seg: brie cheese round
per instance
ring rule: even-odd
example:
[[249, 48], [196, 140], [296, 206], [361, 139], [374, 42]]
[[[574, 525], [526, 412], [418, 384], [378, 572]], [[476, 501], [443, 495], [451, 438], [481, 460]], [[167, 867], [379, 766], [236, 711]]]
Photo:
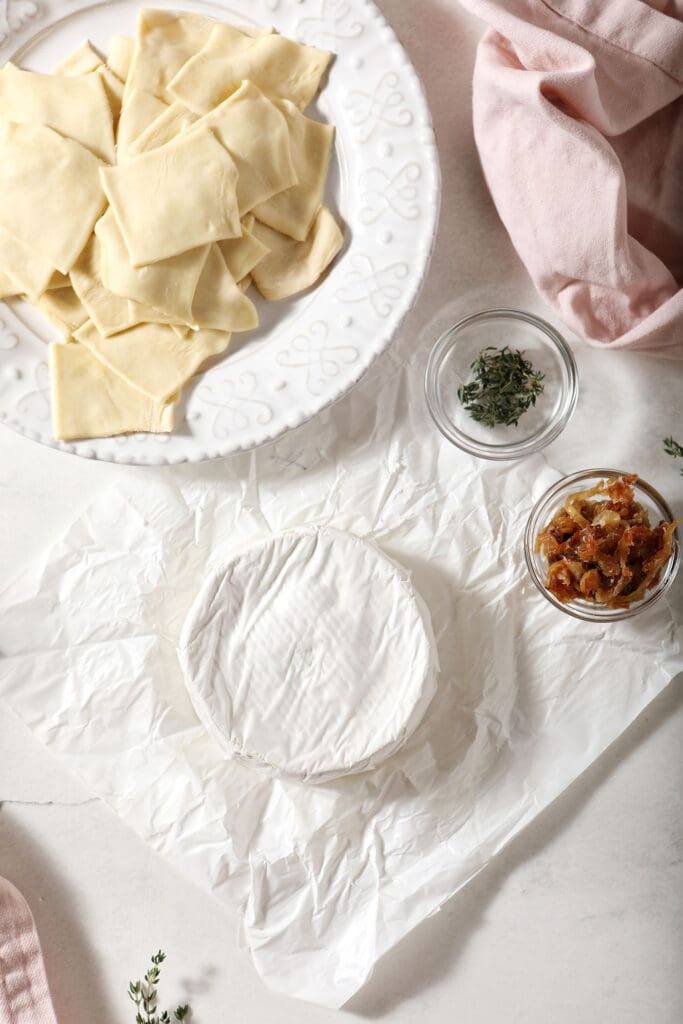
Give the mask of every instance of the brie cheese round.
[[277, 534], [242, 552], [208, 578], [194, 601], [181, 633], [179, 653], [188, 692], [205, 728], [228, 755], [284, 779], [316, 783], [372, 768], [396, 751], [420, 722], [436, 690], [437, 656], [427, 608], [414, 590], [407, 572], [369, 543], [353, 535], [326, 528], [309, 527]]

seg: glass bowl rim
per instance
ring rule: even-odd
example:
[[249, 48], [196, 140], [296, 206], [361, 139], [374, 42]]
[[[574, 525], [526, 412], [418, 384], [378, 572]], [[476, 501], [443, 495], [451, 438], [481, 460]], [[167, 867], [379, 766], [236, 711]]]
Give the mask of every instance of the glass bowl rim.
[[[470, 314], [449, 327], [440, 335], [431, 350], [424, 379], [425, 398], [432, 419], [443, 436], [453, 444], [469, 454], [489, 460], [500, 461], [514, 460], [539, 451], [558, 437], [571, 417], [578, 399], [578, 373], [574, 355], [566, 341], [556, 328], [537, 315], [521, 310], [505, 307], [493, 307]], [[559, 354], [566, 373], [566, 380], [562, 375], [562, 400], [559, 413], [534, 434], [522, 441], [503, 444], [494, 444], [476, 441], [468, 434], [456, 427], [445, 413], [438, 395], [437, 382], [439, 372], [446, 356], [456, 342], [458, 333], [467, 326], [491, 319], [509, 319], [528, 323], [540, 330]]]
[[[663, 567], [659, 583], [646, 597], [627, 608], [600, 610], [600, 606], [592, 606], [587, 602], [583, 605], [575, 601], [562, 603], [548, 590], [537, 572], [533, 554], [533, 545], [540, 515], [563, 490], [584, 480], [597, 477], [606, 478], [632, 475], [623, 470], [598, 468], [579, 471], [563, 476], [548, 488], [535, 503], [528, 516], [524, 534], [524, 553], [527, 570], [534, 584], [547, 601], [566, 614], [584, 621], [608, 623], [630, 618], [649, 608], [669, 590], [677, 574], [681, 558], [681, 547], [678, 528], [674, 531], [674, 542], [670, 557]], [[673, 513], [666, 499], [650, 484], [639, 476], [633, 486], [645, 492], [668, 522], [674, 522]]]

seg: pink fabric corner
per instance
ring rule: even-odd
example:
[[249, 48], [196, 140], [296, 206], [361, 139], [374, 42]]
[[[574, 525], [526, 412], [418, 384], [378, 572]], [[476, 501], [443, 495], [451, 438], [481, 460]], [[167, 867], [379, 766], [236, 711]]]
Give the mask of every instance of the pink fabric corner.
[[473, 83], [474, 132], [486, 180], [500, 215], [538, 290], [569, 327], [591, 344], [612, 349], [650, 349], [683, 359], [683, 8], [683, 0], [616, 0], [461, 0], [464, 5], [491, 25], [479, 45]]
[[10, 882], [0, 878], [0, 1024], [57, 1024], [49, 991], [40, 944], [32, 914], [23, 896]]

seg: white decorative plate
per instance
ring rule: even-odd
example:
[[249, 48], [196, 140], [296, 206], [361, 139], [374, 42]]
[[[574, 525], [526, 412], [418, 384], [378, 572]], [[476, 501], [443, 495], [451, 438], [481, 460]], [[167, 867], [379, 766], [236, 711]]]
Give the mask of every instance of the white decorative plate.
[[[142, 434], [66, 444], [52, 440], [46, 343], [51, 338], [50, 327], [31, 309], [21, 302], [0, 303], [0, 420], [20, 433], [48, 445], [86, 457], [125, 463], [148, 464], [179, 463], [223, 456], [256, 447], [297, 426], [345, 394], [386, 347], [414, 301], [428, 265], [437, 220], [440, 188], [437, 154], [428, 109], [417, 75], [391, 29], [370, 0], [223, 0], [219, 3], [181, 3], [176, 6], [230, 21], [273, 26], [296, 39], [330, 49], [337, 55], [318, 103], [319, 115], [336, 126], [336, 146], [327, 201], [345, 224], [346, 244], [326, 278], [315, 288], [289, 303], [259, 303], [261, 327], [240, 339], [233, 353], [192, 382], [176, 414], [176, 430], [171, 436]], [[0, 65], [10, 58], [28, 69], [46, 72], [87, 37], [104, 51], [112, 34], [132, 34], [140, 6], [170, 7], [126, 1], [90, 4], [81, 0], [0, 0]]]

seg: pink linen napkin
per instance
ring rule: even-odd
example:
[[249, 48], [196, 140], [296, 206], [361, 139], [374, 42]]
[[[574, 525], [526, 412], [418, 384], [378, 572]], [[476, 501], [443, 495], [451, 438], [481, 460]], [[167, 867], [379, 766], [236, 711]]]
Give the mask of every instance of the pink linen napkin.
[[0, 1024], [57, 1024], [49, 991], [40, 944], [32, 914], [23, 896], [10, 882], [0, 878]]
[[473, 112], [475, 136], [486, 179], [501, 217], [538, 290], [573, 330], [594, 345], [612, 349], [652, 349], [683, 359], [683, 13], [683, 0], [461, 0], [462, 4], [491, 25], [479, 45], [473, 83]]

